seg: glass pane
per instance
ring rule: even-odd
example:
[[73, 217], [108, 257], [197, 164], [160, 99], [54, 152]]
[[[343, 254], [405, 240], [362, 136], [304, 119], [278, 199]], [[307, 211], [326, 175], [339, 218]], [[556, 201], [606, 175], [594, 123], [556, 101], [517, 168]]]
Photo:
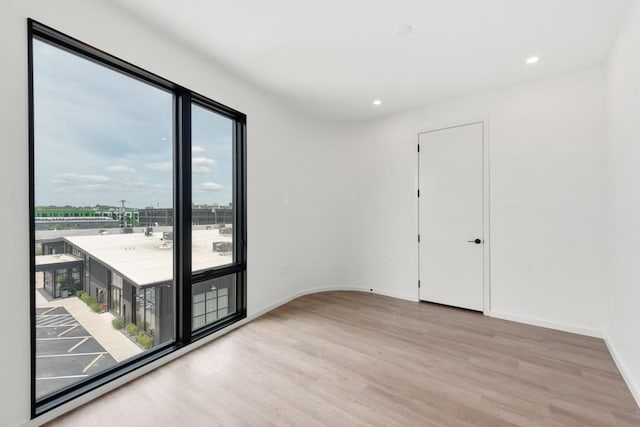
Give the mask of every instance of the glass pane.
[[206, 301], [206, 311], [209, 312], [213, 312], [217, 310], [217, 299], [211, 299]]
[[205, 306], [204, 302], [199, 302], [201, 303], [195, 303], [193, 307], [193, 316], [195, 317], [200, 316], [205, 314]]
[[192, 329], [194, 330], [206, 325], [213, 323], [231, 314], [235, 313], [236, 301], [236, 275], [230, 275], [193, 284], [193, 299], [194, 303]]
[[198, 271], [233, 263], [233, 242], [234, 210], [232, 202], [233, 186], [233, 121], [225, 117], [194, 104], [192, 108], [192, 196], [193, 200], [192, 215], [192, 271]]
[[228, 303], [228, 296], [226, 295], [221, 295], [218, 299], [218, 308], [222, 309], [223, 308], [228, 308], [229, 304]]
[[211, 311], [213, 312], [208, 312], [206, 315], [206, 324], [209, 324], [214, 322], [218, 319], [218, 315], [217, 311]]
[[205, 326], [206, 322], [205, 320], [205, 316], [201, 316], [197, 317], [194, 317], [193, 320], [193, 329], [197, 329], [201, 327]]
[[[173, 95], [42, 41], [34, 40], [34, 181], [36, 248], [35, 282], [36, 286], [36, 398], [40, 398], [126, 360], [174, 337], [173, 236], [172, 222], [150, 227], [141, 225], [140, 212], [146, 208], [172, 210], [173, 186]], [[93, 335], [107, 337], [98, 341]]]

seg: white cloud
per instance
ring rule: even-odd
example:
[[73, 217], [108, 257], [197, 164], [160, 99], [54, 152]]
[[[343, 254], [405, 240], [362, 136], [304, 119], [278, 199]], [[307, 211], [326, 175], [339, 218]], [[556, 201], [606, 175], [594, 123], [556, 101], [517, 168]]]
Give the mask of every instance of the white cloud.
[[207, 182], [200, 184], [199, 189], [202, 191], [218, 191], [224, 188], [223, 186], [214, 182]]
[[194, 157], [192, 160], [193, 165], [199, 165], [197, 166], [204, 165], [211, 165], [215, 163], [216, 162], [212, 159], [211, 159], [204, 157]]
[[105, 190], [108, 186], [105, 184], [78, 184], [76, 185], [70, 184], [67, 185], [53, 188], [52, 192], [59, 193], [65, 193], [76, 194], [80, 192], [92, 192]]
[[206, 151], [203, 147], [199, 146], [193, 146], [192, 149], [192, 153], [202, 153]]
[[146, 164], [146, 168], [149, 169], [159, 171], [168, 171], [172, 170], [172, 163], [168, 161], [163, 161], [165, 162], [158, 162], [150, 163]]
[[136, 171], [135, 169], [124, 165], [111, 165], [106, 168], [109, 172], [120, 173], [135, 173]]
[[104, 184], [109, 182], [112, 180], [110, 178], [102, 175], [90, 175], [71, 173], [65, 173], [61, 174], [57, 174], [52, 177], [51, 183], [55, 185], [68, 185], [91, 184]]
[[210, 168], [209, 168], [206, 166], [197, 166], [192, 168], [193, 173], [202, 174], [204, 174], [210, 172]]
[[80, 193], [92, 193], [103, 192], [111, 186], [111, 179], [108, 177], [100, 175], [95, 175], [71, 173], [55, 174], [50, 181], [53, 186], [51, 191], [54, 193], [66, 193], [76, 195]]

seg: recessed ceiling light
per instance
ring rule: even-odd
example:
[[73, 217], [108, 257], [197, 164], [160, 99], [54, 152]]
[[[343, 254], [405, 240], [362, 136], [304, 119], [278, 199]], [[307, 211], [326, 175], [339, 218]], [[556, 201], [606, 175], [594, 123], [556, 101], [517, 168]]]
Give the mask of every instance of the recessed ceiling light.
[[376, 99], [373, 101], [373, 105], [378, 106], [382, 104], [382, 101], [380, 99]]
[[412, 33], [413, 29], [411, 25], [405, 24], [401, 25], [396, 29], [396, 34], [399, 36], [406, 36]]
[[526, 59], [526, 64], [532, 65], [533, 64], [537, 63], [540, 59], [540, 58], [536, 56], [533, 56]]

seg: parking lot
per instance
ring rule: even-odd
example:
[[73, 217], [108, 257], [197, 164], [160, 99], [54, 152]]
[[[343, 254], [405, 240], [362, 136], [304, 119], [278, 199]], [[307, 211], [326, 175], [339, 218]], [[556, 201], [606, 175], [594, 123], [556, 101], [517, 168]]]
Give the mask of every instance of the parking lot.
[[49, 307], [47, 308], [36, 308], [36, 398], [40, 397], [64, 387], [116, 364], [114, 359], [78, 322], [64, 307]]

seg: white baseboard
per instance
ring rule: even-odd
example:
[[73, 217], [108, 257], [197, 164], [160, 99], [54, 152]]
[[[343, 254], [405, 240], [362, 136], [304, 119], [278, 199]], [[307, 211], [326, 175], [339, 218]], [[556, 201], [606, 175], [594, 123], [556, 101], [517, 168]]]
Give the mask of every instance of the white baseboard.
[[361, 291], [368, 292], [369, 292], [381, 295], [404, 300], [412, 302], [420, 302], [419, 297], [417, 294], [414, 296], [403, 295], [390, 292], [383, 291], [377, 290], [370, 291], [369, 289], [365, 289]]
[[331, 287], [321, 287], [303, 290], [295, 293], [275, 303], [252, 314], [245, 320], [249, 321], [261, 316], [293, 300], [303, 296], [322, 292], [339, 291], [348, 291], [368, 293], [372, 293], [376, 294], [414, 302], [418, 302], [418, 298], [389, 292], [374, 290], [373, 291], [369, 288], [340, 286], [333, 286]]
[[640, 387], [633, 378], [630, 374], [625, 364], [620, 357], [615, 347], [609, 339], [605, 337], [604, 341], [612, 357], [614, 362], [622, 376], [627, 385], [639, 408], [640, 408]]
[[595, 330], [568, 325], [560, 323], [552, 322], [514, 315], [497, 312], [493, 311], [489, 311], [484, 314], [491, 317], [537, 326], [567, 332], [598, 338], [604, 338], [604, 332], [602, 331]]
[[303, 296], [311, 294], [320, 292], [337, 291], [360, 291], [364, 292], [363, 288], [349, 287], [324, 287], [322, 288], [316, 288], [300, 291], [290, 295], [289, 296], [254, 313], [247, 317], [247, 321], [253, 320], [285, 304], [293, 300]]

